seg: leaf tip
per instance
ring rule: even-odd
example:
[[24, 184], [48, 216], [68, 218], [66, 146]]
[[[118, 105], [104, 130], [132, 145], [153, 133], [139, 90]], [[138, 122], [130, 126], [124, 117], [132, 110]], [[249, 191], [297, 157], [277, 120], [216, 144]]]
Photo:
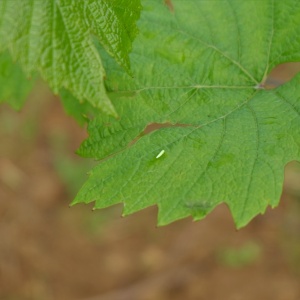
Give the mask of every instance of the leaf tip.
[[113, 103], [108, 102], [110, 103], [106, 103], [106, 105], [104, 106], [100, 104], [99, 104], [95, 107], [101, 110], [108, 115], [109, 115], [117, 119], [119, 116], [114, 107], [112, 104]]
[[69, 204], [69, 208], [71, 208], [80, 202], [81, 201], [78, 201], [77, 197]]

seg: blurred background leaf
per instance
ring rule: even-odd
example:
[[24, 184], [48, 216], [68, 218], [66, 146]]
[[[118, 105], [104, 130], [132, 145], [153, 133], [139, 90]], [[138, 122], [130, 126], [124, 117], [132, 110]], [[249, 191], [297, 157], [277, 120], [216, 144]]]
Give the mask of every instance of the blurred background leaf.
[[35, 82], [35, 78], [28, 80], [19, 65], [13, 62], [11, 56], [7, 53], [9, 52], [0, 53], [0, 102], [6, 102], [13, 108], [17, 110], [21, 109], [25, 101]]

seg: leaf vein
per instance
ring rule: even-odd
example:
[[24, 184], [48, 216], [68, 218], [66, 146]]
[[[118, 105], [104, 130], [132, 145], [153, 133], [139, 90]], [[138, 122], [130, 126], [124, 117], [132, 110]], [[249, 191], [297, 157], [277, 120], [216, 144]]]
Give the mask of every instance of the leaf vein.
[[202, 40], [198, 37], [196, 37], [186, 32], [181, 30], [177, 30], [177, 32], [187, 36], [199, 42], [204, 45], [204, 46], [213, 50], [223, 57], [224, 57], [228, 60], [233, 64], [239, 68], [245, 75], [253, 81], [256, 85], [259, 84], [258, 80], [257, 80], [237, 61], [232, 58], [224, 52], [214, 45], [209, 44]]

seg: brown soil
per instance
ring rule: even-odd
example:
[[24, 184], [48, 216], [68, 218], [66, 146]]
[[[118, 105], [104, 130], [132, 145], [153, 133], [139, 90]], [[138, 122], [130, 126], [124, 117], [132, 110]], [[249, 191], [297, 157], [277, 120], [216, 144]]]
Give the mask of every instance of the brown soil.
[[0, 299], [43, 300], [128, 300], [180, 300], [184, 299], [237, 300], [259, 299], [266, 300], [300, 300], [300, 181], [298, 164], [291, 164], [286, 174], [285, 190], [280, 206], [255, 219], [244, 229], [237, 231], [227, 208], [221, 205], [203, 221], [193, 222], [189, 219], [179, 221], [165, 227], [156, 228], [156, 207], [151, 208], [125, 218], [120, 217], [122, 206], [117, 206], [104, 210], [92, 212], [89, 206], [78, 205], [70, 209], [68, 205], [83, 180], [86, 172], [94, 162], [81, 159], [72, 154], [86, 136], [85, 130], [80, 127], [62, 111], [59, 101], [48, 93], [43, 86], [33, 92], [21, 113], [14, 112], [4, 104], [0, 108]]

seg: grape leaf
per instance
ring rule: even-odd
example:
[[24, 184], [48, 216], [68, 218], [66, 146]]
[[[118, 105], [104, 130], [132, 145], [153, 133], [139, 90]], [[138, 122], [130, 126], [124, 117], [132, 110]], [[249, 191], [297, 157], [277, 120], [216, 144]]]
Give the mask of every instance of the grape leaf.
[[88, 24], [92, 31], [97, 37], [105, 49], [127, 72], [131, 74], [130, 67], [129, 53], [131, 53], [132, 43], [138, 32], [138, 29], [135, 22], [139, 19], [141, 7], [140, 0], [104, 0], [100, 1], [90, 0], [85, 1], [81, 1], [82, 5], [82, 11], [85, 11], [85, 19], [87, 20]]
[[0, 102], [6, 102], [11, 105], [14, 109], [19, 110], [23, 105], [34, 83], [34, 80], [27, 80], [20, 66], [13, 63], [9, 54], [7, 52], [0, 54]]
[[[78, 152], [83, 156], [101, 159], [108, 157], [92, 170], [87, 181], [79, 192], [72, 204], [95, 202], [95, 208], [103, 208], [120, 202], [124, 203], [124, 216], [152, 205], [158, 205], [158, 224], [163, 225], [190, 215], [196, 220], [203, 218], [218, 204], [224, 202], [230, 207], [237, 228], [244, 226], [256, 215], [264, 212], [269, 204], [272, 208], [278, 204], [282, 188], [285, 164], [292, 160], [300, 160], [300, 97], [299, 76], [283, 86], [273, 90], [264, 90], [260, 85], [273, 67], [280, 63], [300, 60], [300, 4], [299, 0], [276, 1], [272, 0], [248, 1], [233, 0], [205, 1], [191, 0], [187, 1], [173, 0], [173, 12], [157, 1], [143, 1], [143, 13], [138, 24], [140, 33], [134, 43], [131, 61], [134, 79], [130, 79], [113, 61], [106, 60], [107, 84], [111, 98], [120, 116], [118, 120], [109, 117], [95, 119], [89, 123], [89, 137], [82, 145]], [[160, 123], [168, 126], [143, 135], [143, 131], [150, 123]]]
[[[62, 88], [68, 89], [80, 102], [86, 101], [105, 112], [116, 116], [116, 112], [107, 95], [104, 84], [105, 72], [99, 55], [93, 42], [93, 35], [99, 38], [112, 55], [128, 70], [129, 66], [128, 52], [130, 51], [131, 43], [137, 32], [135, 22], [139, 16], [140, 5], [138, 0], [132, 1], [130, 6], [125, 9], [126, 27], [125, 20], [120, 16], [120, 12], [125, 2], [92, 0], [83, 1], [69, 0], [52, 0], [48, 1], [34, 0], [1, 0], [0, 5], [0, 50], [9, 49], [13, 57], [20, 62], [27, 73], [38, 70], [42, 76], [51, 86], [56, 94]], [[124, 43], [124, 47], [119, 46]]]

